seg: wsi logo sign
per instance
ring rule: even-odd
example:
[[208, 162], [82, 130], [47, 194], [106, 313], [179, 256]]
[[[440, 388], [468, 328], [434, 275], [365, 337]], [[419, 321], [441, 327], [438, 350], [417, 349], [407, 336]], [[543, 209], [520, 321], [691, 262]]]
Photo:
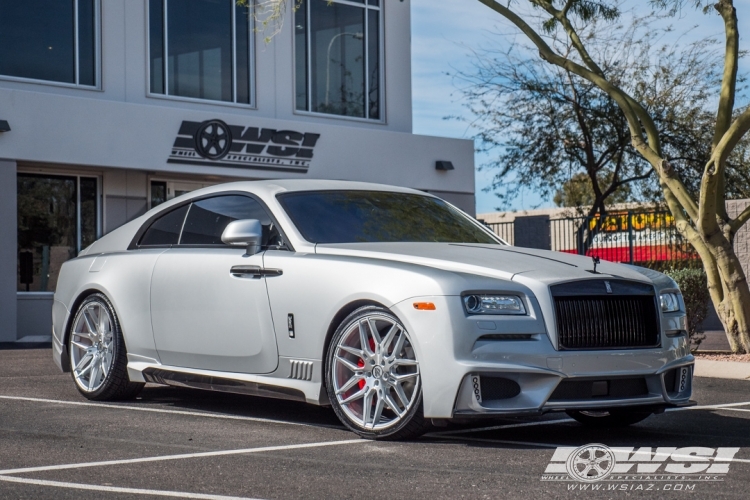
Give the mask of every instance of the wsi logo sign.
[[729, 465], [740, 448], [676, 447], [615, 447], [611, 448], [602, 444], [588, 444], [577, 448], [569, 447], [558, 447], [552, 457], [542, 477], [542, 481], [577, 481], [582, 482], [617, 481], [721, 481], [729, 471]]
[[215, 119], [202, 122], [183, 121], [173, 145], [168, 163], [174, 163], [245, 168], [255, 168], [306, 173], [309, 168], [315, 146], [321, 134], [233, 125]]

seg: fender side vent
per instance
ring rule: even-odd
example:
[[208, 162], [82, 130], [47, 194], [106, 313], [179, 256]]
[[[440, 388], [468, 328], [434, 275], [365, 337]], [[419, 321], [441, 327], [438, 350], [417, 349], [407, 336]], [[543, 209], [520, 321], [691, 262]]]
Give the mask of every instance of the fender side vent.
[[308, 361], [294, 360], [290, 360], [290, 373], [289, 378], [308, 381], [312, 380], [313, 370], [313, 362]]

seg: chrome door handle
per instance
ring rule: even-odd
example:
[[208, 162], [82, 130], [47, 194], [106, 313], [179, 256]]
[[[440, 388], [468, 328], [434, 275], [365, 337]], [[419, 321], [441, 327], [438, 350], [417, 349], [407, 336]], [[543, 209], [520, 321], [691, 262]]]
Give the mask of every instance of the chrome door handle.
[[239, 266], [233, 266], [230, 270], [230, 274], [236, 277], [253, 277], [253, 278], [262, 276], [261, 272], [263, 272], [259, 266], [253, 266], [241, 265]]
[[265, 276], [279, 276], [283, 274], [282, 269], [264, 269], [259, 266], [238, 265], [240, 266], [233, 266], [230, 270], [230, 274], [236, 277], [253, 277], [253, 278]]

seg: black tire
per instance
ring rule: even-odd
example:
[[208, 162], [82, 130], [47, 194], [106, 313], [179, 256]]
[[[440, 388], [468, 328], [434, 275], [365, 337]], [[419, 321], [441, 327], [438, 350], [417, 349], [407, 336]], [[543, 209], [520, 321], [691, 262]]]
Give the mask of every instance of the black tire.
[[399, 319], [386, 308], [375, 306], [364, 306], [354, 311], [342, 321], [330, 340], [326, 357], [325, 372], [325, 381], [328, 396], [336, 415], [347, 428], [364, 438], [375, 440], [404, 440], [419, 437], [430, 429], [431, 425], [429, 420], [424, 418], [423, 410], [421, 384], [419, 384], [418, 393], [412, 405], [399, 422], [391, 427], [382, 430], [366, 429], [349, 418], [338, 401], [335, 393], [333, 377], [334, 356], [336, 352], [336, 347], [353, 324], [358, 324], [362, 318], [380, 315], [397, 324], [406, 331]]
[[566, 412], [569, 416], [585, 426], [593, 428], [616, 428], [629, 426], [641, 422], [650, 416], [653, 412], [640, 410], [613, 409], [609, 410], [570, 410]]
[[[79, 307], [68, 331], [68, 349], [71, 365], [71, 373], [75, 386], [83, 396], [90, 400], [101, 401], [109, 401], [133, 399], [143, 388], [146, 384], [137, 382], [131, 382], [127, 372], [127, 351], [117, 315], [109, 299], [101, 293], [95, 293], [86, 297]], [[93, 304], [96, 304], [106, 309], [111, 318], [112, 340], [112, 346], [113, 350], [111, 366], [100, 387], [92, 391], [88, 391], [81, 387], [76, 377], [74, 368], [75, 364], [73, 358], [73, 331], [80, 315], [83, 314], [83, 310]]]

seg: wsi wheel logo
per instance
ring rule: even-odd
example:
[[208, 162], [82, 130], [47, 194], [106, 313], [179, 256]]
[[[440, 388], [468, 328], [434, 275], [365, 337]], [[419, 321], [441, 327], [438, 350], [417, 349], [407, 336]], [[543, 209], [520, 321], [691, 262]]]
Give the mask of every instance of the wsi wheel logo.
[[198, 154], [203, 157], [208, 159], [215, 160], [221, 159], [229, 153], [232, 141], [232, 137], [231, 132], [227, 124], [220, 120], [209, 120], [202, 123], [195, 134], [195, 148]]
[[616, 465], [616, 461], [614, 453], [610, 448], [602, 444], [587, 444], [576, 449], [570, 454], [566, 462], [566, 470], [571, 478], [579, 481], [592, 482], [604, 480], [610, 475]]

